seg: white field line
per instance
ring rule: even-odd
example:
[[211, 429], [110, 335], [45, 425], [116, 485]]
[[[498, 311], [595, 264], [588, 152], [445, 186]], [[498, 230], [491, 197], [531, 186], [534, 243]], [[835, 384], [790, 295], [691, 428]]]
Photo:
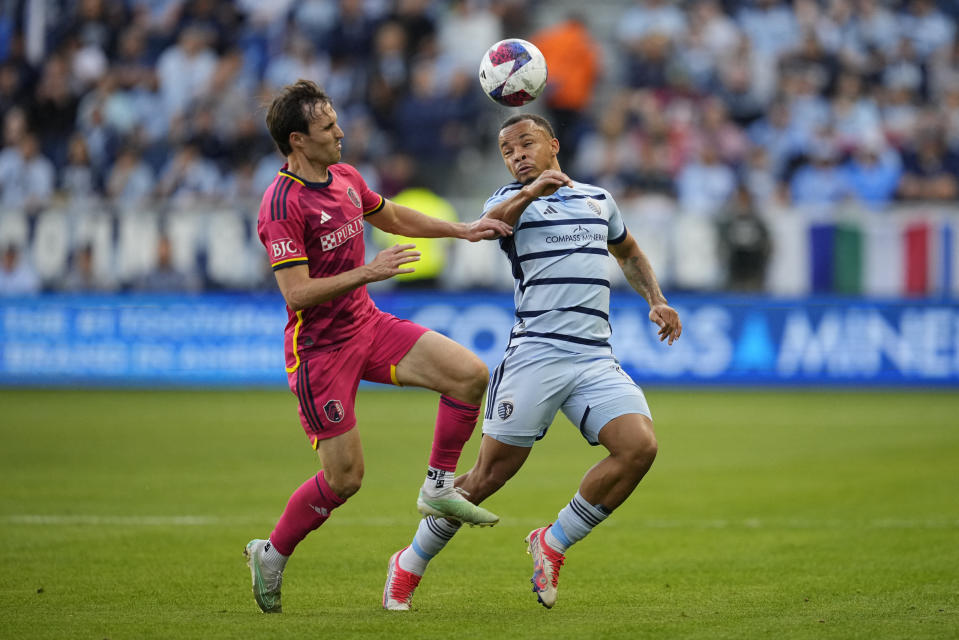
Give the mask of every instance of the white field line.
[[[629, 524], [641, 529], [732, 530], [763, 529], [788, 530], [880, 530], [893, 529], [916, 530], [944, 530], [959, 529], [959, 519], [941, 518], [927, 519], [885, 518], [856, 521], [836, 519], [774, 519], [748, 518], [744, 519], [640, 519]], [[273, 524], [269, 518], [253, 517], [228, 517], [193, 515], [176, 515], [168, 516], [146, 515], [40, 514], [0, 515], [0, 525], [145, 527], [257, 526]], [[407, 517], [347, 517], [333, 518], [337, 526], [379, 527], [410, 526], [417, 521], [416, 513]], [[528, 518], [504, 518], [501, 525], [530, 527], [540, 525], [541, 521]], [[611, 518], [603, 527], [617, 526], [616, 518]]]

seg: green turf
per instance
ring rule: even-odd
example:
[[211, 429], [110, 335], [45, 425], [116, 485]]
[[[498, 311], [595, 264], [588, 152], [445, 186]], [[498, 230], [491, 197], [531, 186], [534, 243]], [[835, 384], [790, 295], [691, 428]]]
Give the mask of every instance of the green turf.
[[[493, 529], [464, 529], [432, 564], [414, 599], [413, 614], [386, 614], [379, 605], [388, 556], [409, 541], [417, 522], [414, 501], [427, 458], [436, 399], [420, 391], [360, 392], [359, 415], [367, 456], [365, 488], [301, 545], [286, 571], [282, 616], [264, 616], [255, 609], [241, 552], [249, 538], [266, 536], [292, 490], [317, 468], [296, 420], [294, 396], [286, 392], [1, 391], [0, 396], [0, 535], [0, 638], [17, 638], [576, 638], [959, 638], [959, 393], [652, 391], [648, 393], [656, 419], [661, 452], [649, 476], [630, 500], [567, 557], [556, 607], [548, 612], [536, 603], [527, 580], [532, 569], [521, 540], [530, 529], [552, 519], [602, 452], [585, 445], [574, 428], [560, 418], [517, 477], [485, 505], [503, 517]], [[461, 471], [475, 455], [475, 438], [465, 453]]]

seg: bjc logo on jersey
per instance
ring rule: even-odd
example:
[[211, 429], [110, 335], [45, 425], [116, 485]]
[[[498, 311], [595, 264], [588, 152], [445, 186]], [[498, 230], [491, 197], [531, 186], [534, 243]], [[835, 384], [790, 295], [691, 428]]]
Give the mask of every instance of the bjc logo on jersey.
[[289, 255], [295, 255], [299, 253], [298, 248], [294, 245], [292, 240], [288, 238], [283, 238], [273, 241], [271, 245], [272, 258], [277, 259]]

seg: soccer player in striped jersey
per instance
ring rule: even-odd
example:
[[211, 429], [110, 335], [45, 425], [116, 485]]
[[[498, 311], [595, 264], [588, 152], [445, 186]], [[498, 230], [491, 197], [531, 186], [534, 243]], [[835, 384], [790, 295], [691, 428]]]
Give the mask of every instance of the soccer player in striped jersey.
[[[667, 304], [648, 260], [626, 227], [616, 203], [605, 189], [571, 180], [560, 168], [557, 158], [559, 144], [548, 121], [538, 115], [520, 114], [505, 120], [498, 137], [504, 163], [516, 181], [497, 190], [485, 204], [485, 218], [502, 221], [514, 227], [513, 235], [499, 239], [514, 273], [516, 318], [503, 361], [492, 374], [488, 391], [481, 446], [475, 466], [455, 483], [477, 505], [500, 488], [523, 466], [535, 441], [542, 438], [561, 409], [590, 445], [602, 445], [609, 455], [587, 471], [575, 494], [552, 523], [535, 529], [525, 538], [534, 563], [533, 588], [541, 604], [550, 609], [556, 602], [559, 574], [568, 548], [586, 536], [628, 498], [653, 463], [658, 448], [645, 395], [619, 365], [610, 348], [608, 254], [614, 255], [631, 286], [649, 302], [649, 319], [659, 326], [658, 337], [671, 345], [683, 331], [677, 312]], [[428, 517], [421, 522], [411, 544], [391, 557], [382, 605], [389, 610], [406, 610], [429, 561], [443, 549], [461, 525], [449, 519]]]
[[354, 167], [340, 163], [342, 132], [329, 97], [313, 82], [302, 80], [283, 89], [272, 103], [266, 118], [270, 133], [287, 162], [262, 197], [257, 230], [267, 252], [289, 314], [285, 334], [286, 368], [290, 388], [297, 397], [301, 424], [320, 459], [322, 470], [295, 490], [268, 540], [253, 539], [244, 550], [251, 571], [255, 601], [264, 613], [281, 612], [282, 571], [297, 544], [329, 518], [332, 511], [359, 490], [364, 471], [363, 454], [354, 411], [355, 396], [360, 379], [389, 384], [424, 387], [441, 393], [427, 475], [416, 503], [421, 513], [482, 526], [495, 524], [499, 517], [465, 499], [452, 485], [457, 461], [476, 424], [489, 373], [484, 363], [467, 349], [440, 334], [378, 310], [366, 290], [366, 284], [410, 272], [419, 255], [412, 244], [398, 245], [380, 252], [369, 264], [364, 263], [363, 220], [385, 231], [409, 237], [453, 237], [476, 241], [509, 235], [510, 225], [489, 217], [469, 224], [442, 221], [388, 201], [371, 190]]

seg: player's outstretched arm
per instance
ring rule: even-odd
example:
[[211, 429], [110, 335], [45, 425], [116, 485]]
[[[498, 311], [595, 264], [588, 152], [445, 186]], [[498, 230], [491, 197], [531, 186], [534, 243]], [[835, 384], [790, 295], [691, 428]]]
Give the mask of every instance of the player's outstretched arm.
[[572, 180], [561, 171], [550, 169], [541, 173], [535, 180], [521, 188], [510, 198], [494, 206], [487, 211], [484, 217], [502, 221], [512, 226], [516, 225], [523, 212], [537, 198], [551, 195], [563, 186], [573, 187]]
[[678, 314], [668, 303], [661, 290], [654, 272], [648, 259], [631, 234], [627, 232], [627, 237], [623, 242], [609, 245], [609, 250], [617, 260], [627, 280], [634, 289], [647, 300], [650, 307], [649, 319], [660, 327], [658, 334], [660, 341], [667, 340], [670, 345], [682, 334], [682, 325]]
[[306, 265], [300, 265], [276, 271], [275, 275], [283, 297], [291, 310], [297, 311], [324, 303], [361, 286], [374, 282], [384, 280], [402, 273], [412, 273], [414, 269], [405, 265], [418, 261], [421, 255], [412, 243], [390, 247], [380, 252], [373, 261], [351, 270], [328, 277], [312, 278]]
[[372, 225], [386, 232], [409, 237], [435, 238], [440, 237], [448, 237], [464, 239], [474, 242], [509, 235], [513, 232], [511, 226], [499, 220], [483, 218], [471, 223], [450, 222], [429, 216], [409, 207], [386, 201], [383, 210], [366, 218]]

